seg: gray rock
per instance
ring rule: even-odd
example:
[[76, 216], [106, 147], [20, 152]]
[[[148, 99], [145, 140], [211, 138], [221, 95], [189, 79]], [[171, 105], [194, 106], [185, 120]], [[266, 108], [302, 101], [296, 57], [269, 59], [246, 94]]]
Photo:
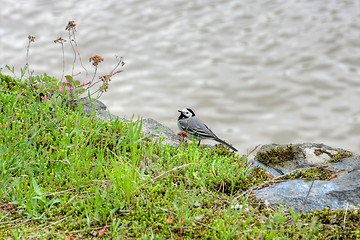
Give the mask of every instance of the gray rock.
[[[76, 104], [82, 104], [82, 112], [86, 114], [90, 114], [93, 112], [95, 112], [95, 118], [102, 119], [106, 121], [110, 121], [111, 118], [115, 119], [120, 117], [110, 114], [110, 113], [106, 105], [99, 100], [94, 99], [92, 98], [90, 103], [90, 101], [88, 97], [84, 97], [77, 100], [76, 99]], [[120, 119], [123, 120], [125, 119]]]
[[[171, 145], [180, 144], [177, 135], [169, 128], [150, 118], [142, 120], [142, 135], [147, 136], [154, 141], [158, 141], [162, 138], [162, 143]], [[86, 114], [90, 114], [95, 111], [95, 118], [99, 118], [109, 122], [111, 118], [114, 119], [118, 118], [125, 122], [129, 122], [129, 120], [123, 118], [119, 118], [119, 117], [110, 113], [106, 105], [99, 100], [92, 99], [90, 103], [88, 96], [77, 100], [76, 104], [82, 104], [82, 112]]]
[[[297, 169], [313, 167], [317, 166], [320, 164], [329, 164], [329, 161], [332, 155], [335, 155], [342, 151], [347, 151], [340, 148], [334, 148], [327, 146], [323, 144], [315, 143], [304, 143], [300, 144], [290, 144], [296, 151], [293, 158], [289, 158], [279, 164], [266, 164], [264, 167], [264, 163], [259, 162], [255, 156], [254, 163], [255, 166], [259, 165], [261, 167], [265, 168], [276, 176], [286, 174], [293, 171]], [[269, 145], [264, 145], [259, 149], [258, 153], [264, 152], [273, 149], [286, 149], [289, 145], [271, 144], [267, 144]], [[352, 157], [358, 157], [359, 155], [352, 153]]]
[[[360, 203], [360, 159], [359, 155], [353, 153], [351, 157], [344, 158], [338, 162], [329, 162], [331, 156], [345, 150], [341, 149], [335, 149], [325, 145], [312, 143], [305, 143], [303, 144], [297, 144], [293, 145], [298, 152], [292, 159], [287, 159], [284, 165], [278, 164], [269, 164], [267, 165], [260, 163], [255, 159], [253, 164], [261, 167], [277, 176], [291, 172], [321, 165], [324, 165], [337, 173], [336, 177], [328, 181], [318, 180], [307, 181], [300, 179], [281, 182], [273, 186], [260, 189], [254, 190], [255, 198], [264, 200], [268, 204], [275, 207], [282, 205], [286, 210], [290, 208], [295, 211], [303, 211], [308, 212], [314, 209], [321, 209], [327, 207], [332, 209], [341, 208], [359, 207]], [[265, 145], [258, 151], [265, 151], [274, 148], [286, 148], [286, 145]]]
[[149, 119], [143, 119], [143, 127], [142, 129], [143, 135], [149, 135], [150, 138], [156, 140], [162, 139], [162, 143], [164, 144], [175, 145], [179, 144], [178, 136], [169, 128], [166, 126], [161, 124], [155, 120], [151, 118], [147, 118]]
[[[329, 181], [315, 180], [310, 192], [309, 191], [311, 185], [313, 181], [306, 181], [299, 179], [282, 182], [273, 187], [268, 187], [255, 191], [256, 198], [264, 200], [269, 205], [277, 207], [281, 205], [288, 210], [291, 206], [291, 210], [308, 212], [314, 209], [321, 209], [327, 207], [331, 209], [357, 207], [360, 203], [360, 171], [358, 170]], [[309, 192], [308, 198], [306, 197]]]

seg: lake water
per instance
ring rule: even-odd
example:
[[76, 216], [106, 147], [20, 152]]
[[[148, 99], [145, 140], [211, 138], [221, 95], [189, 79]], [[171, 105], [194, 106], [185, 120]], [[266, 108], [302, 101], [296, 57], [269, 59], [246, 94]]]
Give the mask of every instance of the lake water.
[[[110, 109], [112, 113], [129, 118], [134, 114], [147, 118], [154, 118], [177, 132], [176, 120], [178, 116], [177, 110], [189, 107], [221, 138], [231, 143], [243, 153], [259, 144], [282, 143], [318, 142], [360, 153], [360, 1], [204, 1], [115, 1], [105, 0], [99, 1], [3, 0], [0, 12], [0, 68], [7, 64], [19, 70], [26, 62], [27, 35], [33, 35], [37, 38], [30, 48], [29, 65], [38, 74], [45, 73], [60, 78], [62, 74], [62, 57], [61, 46], [52, 42], [60, 36], [67, 40], [68, 34], [64, 29], [70, 19], [77, 24], [76, 38], [85, 67], [93, 74], [94, 69], [87, 59], [96, 53], [106, 59], [99, 66], [99, 74], [109, 73], [116, 64], [116, 56], [123, 56], [126, 63], [121, 73], [113, 77], [108, 92], [100, 98]], [[73, 55], [68, 41], [65, 45], [65, 74], [71, 74]], [[77, 77], [80, 81], [84, 76], [84, 72], [77, 62], [76, 72], [83, 73]]]

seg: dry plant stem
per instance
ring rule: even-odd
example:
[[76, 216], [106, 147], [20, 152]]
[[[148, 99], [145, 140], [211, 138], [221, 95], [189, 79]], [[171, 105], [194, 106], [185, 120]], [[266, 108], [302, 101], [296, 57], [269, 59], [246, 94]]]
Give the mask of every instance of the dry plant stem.
[[[109, 78], [121, 72], [123, 71], [121, 70], [115, 71], [120, 65], [123, 66], [125, 64], [122, 59], [124, 58], [122, 57], [120, 57], [119, 60], [116, 65], [113, 69], [109, 74], [103, 76], [106, 80], [104, 80], [110, 82], [108, 81], [112, 80]], [[96, 99], [100, 98], [104, 92], [104, 88], [103, 90], [100, 86], [95, 92], [91, 93], [91, 95], [98, 93]], [[94, 83], [92, 83], [93, 79], [91, 82], [92, 84], [90, 85], [89, 83], [89, 87], [86, 89], [88, 89], [101, 82], [104, 81], [103, 77], [101, 80], [97, 81]]]
[[124, 57], [120, 57], [120, 58], [117, 64], [111, 72], [110, 74], [112, 75], [115, 70], [123, 63], [122, 58]]
[[299, 211], [300, 212], [301, 212], [306, 203], [307, 200], [309, 196], [311, 190], [315, 181], [315, 178], [312, 182], [307, 194], [303, 202]]
[[[101, 80], [96, 81], [95, 83], [92, 83], [92, 81], [88, 84], [89, 86], [88, 88], [90, 88], [93, 87], [95, 85], [103, 81]], [[92, 84], [91, 83], [92, 83]], [[91, 85], [90, 85], [91, 84]]]
[[168, 230], [170, 234], [171, 239], [174, 239], [171, 231], [170, 226], [168, 226]]
[[69, 30], [69, 41], [73, 50], [74, 54], [74, 59], [72, 69], [72, 77], [74, 77], [74, 70], [76, 59], [76, 55], [77, 55], [74, 47], [72, 41], [71, 37], [71, 33]]
[[19, 219], [17, 219], [5, 222], [0, 222], [0, 225], [4, 224], [4, 225], [12, 223], [21, 221], [21, 222], [25, 220], [22, 218]]
[[62, 72], [61, 83], [63, 81], [64, 73], [65, 64], [64, 53], [64, 48], [63, 43], [61, 43], [62, 49], [62, 53], [63, 67]]
[[[29, 238], [27, 239], [34, 239], [32, 238], [39, 239], [37, 238], [48, 236], [62, 234], [71, 234], [80, 233], [91, 229], [80, 229], [82, 230], [78, 230], [67, 232], [61, 232], [49, 233], [37, 235], [27, 237]], [[91, 228], [92, 231], [97, 230], [103, 229], [104, 227], [106, 228], [110, 228], [111, 226], [112, 225], [107, 225], [105, 226], [99, 227]]]
[[[202, 226], [206, 227], [210, 229], [214, 230], [218, 231], [217, 230], [210, 226], [205, 224], [198, 221], [187, 218], [183, 218], [185, 219], [195, 223]], [[163, 211], [167, 212], [176, 216], [178, 216], [178, 214], [167, 209], [162, 208], [160, 207], [156, 207], [159, 209]]]
[[[57, 221], [49, 224], [50, 225], [46, 225], [46, 223], [41, 225], [41, 226], [45, 226], [44, 225], [46, 226], [38, 229], [39, 230], [43, 230], [57, 224], [58, 223], [63, 221], [68, 218], [70, 217], [63, 217], [61, 218]], [[28, 229], [27, 232], [29, 232], [36, 229], [36, 227], [30, 229]]]
[[56, 120], [51, 120], [51, 119], [47, 114], [45, 111], [43, 112], [44, 114], [48, 119], [51, 123], [53, 123], [61, 132], [61, 129], [57, 124], [55, 121]]
[[[87, 90], [91, 87], [93, 86], [92, 83], [94, 81], [97, 71], [97, 66], [95, 66], [95, 69], [93, 77], [89, 83], [87, 83], [88, 85]], [[96, 84], [98, 82], [99, 82], [101, 81], [97, 81], [96, 83], [93, 84]]]
[[247, 155], [247, 157], [255, 151], [261, 144], [259, 144], [253, 148]]
[[[50, 193], [44, 196], [46, 196], [46, 197], [54, 195], [56, 195], [72, 191], [76, 190], [78, 188], [74, 188], [70, 189], [57, 192]], [[88, 185], [80, 186], [79, 189], [82, 188], [90, 186], [89, 183]]]
[[98, 99], [102, 96], [103, 92], [103, 90], [102, 92], [100, 88], [98, 89], [94, 92], [90, 95], [92, 95], [97, 94], [95, 93], [100, 92], [96, 98], [97, 99]]
[[[259, 144], [253, 148], [246, 156], [247, 160], [249, 156], [249, 155], [253, 153], [255, 150], [256, 152], [256, 149], [262, 144]], [[247, 172], [250, 168], [251, 165], [249, 163], [249, 159], [246, 164], [247, 164], [245, 171], [247, 174]]]
[[26, 60], [26, 64], [25, 65], [28, 71], [28, 74], [30, 78], [29, 62], [28, 64], [29, 50], [31, 41], [30, 38], [28, 44], [27, 49]]
[[71, 30], [72, 32], [74, 43], [76, 47], [76, 51], [79, 57], [79, 60], [82, 67], [86, 72], [85, 79], [84, 77], [84, 81], [85, 83], [88, 75], [88, 72], [86, 68], [84, 66], [82, 62], [81, 56], [80, 53], [77, 42], [76, 41], [75, 33], [74, 29]]
[[30, 36], [29, 34], [28, 38], [29, 40], [27, 48], [26, 63], [25, 67], [26, 67], [28, 71], [29, 81], [30, 84], [29, 84], [32, 91], [35, 92], [35, 90], [31, 83], [30, 82], [31, 78], [31, 74], [30, 72], [28, 60], [29, 56], [29, 50], [31, 42], [34, 42], [35, 38], [34, 36]]
[[349, 204], [350, 203], [347, 203], [345, 209], [345, 211], [343, 223], [343, 227], [345, 230], [346, 226], [346, 217]]

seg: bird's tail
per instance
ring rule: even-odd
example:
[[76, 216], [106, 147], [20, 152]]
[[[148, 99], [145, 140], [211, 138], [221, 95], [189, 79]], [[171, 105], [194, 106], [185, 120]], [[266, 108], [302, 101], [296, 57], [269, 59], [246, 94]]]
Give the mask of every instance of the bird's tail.
[[238, 151], [238, 150], [229, 144], [225, 142], [225, 141], [218, 138], [215, 138], [214, 140], [228, 147], [234, 151]]

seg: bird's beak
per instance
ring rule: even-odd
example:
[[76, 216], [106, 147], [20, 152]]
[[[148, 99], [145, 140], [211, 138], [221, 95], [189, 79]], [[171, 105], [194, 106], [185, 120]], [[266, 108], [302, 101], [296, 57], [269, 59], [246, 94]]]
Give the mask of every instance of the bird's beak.
[[179, 109], [178, 112], [182, 113], [181, 109], [180, 111]]

